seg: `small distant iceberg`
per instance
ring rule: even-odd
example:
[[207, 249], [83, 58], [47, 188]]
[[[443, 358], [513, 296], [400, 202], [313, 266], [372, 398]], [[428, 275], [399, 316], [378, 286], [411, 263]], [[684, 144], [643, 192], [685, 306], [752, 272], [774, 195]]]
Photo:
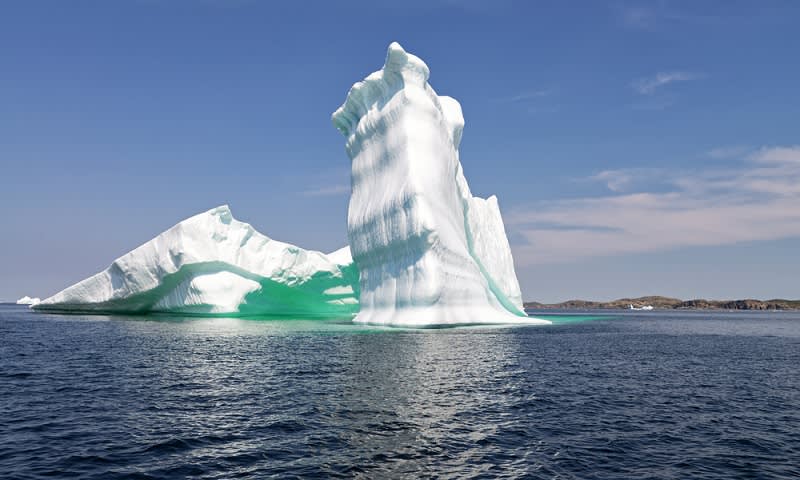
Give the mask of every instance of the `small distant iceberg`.
[[654, 307], [650, 305], [639, 306], [635, 306], [632, 304], [629, 305], [629, 310], [640, 311], [649, 311], [654, 310]]
[[17, 306], [18, 305], [27, 305], [31, 306], [38, 305], [41, 301], [41, 299], [37, 297], [30, 297], [26, 295], [16, 301]]
[[274, 240], [258, 232], [250, 225], [235, 219], [226, 204], [184, 220], [141, 246], [114, 261], [108, 268], [36, 304], [34, 310], [80, 313], [109, 313], [132, 314], [165, 313], [200, 315], [262, 315], [296, 317], [338, 317], [352, 315], [358, 311], [358, 274], [347, 246], [329, 255]]

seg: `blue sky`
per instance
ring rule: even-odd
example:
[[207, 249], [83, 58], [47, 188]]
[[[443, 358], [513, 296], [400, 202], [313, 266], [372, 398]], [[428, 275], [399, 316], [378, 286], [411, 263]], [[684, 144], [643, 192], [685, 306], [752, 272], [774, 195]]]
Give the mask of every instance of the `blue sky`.
[[27, 295], [47, 296], [107, 266], [114, 259], [190, 215], [227, 202], [237, 216], [273, 238], [328, 252], [345, 244], [350, 165], [339, 133], [331, 126], [330, 115], [341, 103], [351, 85], [382, 65], [387, 45], [394, 40], [429, 64], [433, 88], [462, 102], [466, 122], [460, 157], [474, 194], [499, 196], [525, 300], [608, 299], [628, 295], [663, 294], [685, 298], [800, 297], [798, 274], [800, 270], [800, 61], [800, 3], [791, 1], [587, 1], [583, 2], [441, 1], [260, 2], [243, 0], [31, 1], [3, 2], [0, 6], [0, 209], [0, 301]]

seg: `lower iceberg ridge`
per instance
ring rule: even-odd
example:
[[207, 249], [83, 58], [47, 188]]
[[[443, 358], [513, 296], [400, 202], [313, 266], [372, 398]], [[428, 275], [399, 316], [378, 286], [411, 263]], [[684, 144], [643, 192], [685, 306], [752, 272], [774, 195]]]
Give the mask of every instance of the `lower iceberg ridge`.
[[267, 315], [321, 317], [338, 317], [351, 315], [358, 311], [358, 274], [347, 247], [328, 255], [271, 239], [256, 231], [251, 225], [235, 220], [228, 206], [220, 206], [182, 221], [141, 246], [117, 259], [106, 269], [38, 303], [33, 308], [40, 311], [141, 314], [152, 313], [171, 313], [201, 315]]

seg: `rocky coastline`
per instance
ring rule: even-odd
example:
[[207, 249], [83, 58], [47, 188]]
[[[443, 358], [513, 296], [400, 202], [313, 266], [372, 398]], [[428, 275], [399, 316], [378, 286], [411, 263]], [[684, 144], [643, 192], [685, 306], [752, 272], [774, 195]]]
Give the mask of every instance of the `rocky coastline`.
[[651, 306], [655, 309], [660, 310], [678, 309], [687, 310], [800, 310], [800, 300], [773, 299], [767, 300], [748, 299], [730, 300], [716, 300], [698, 299], [684, 300], [660, 296], [647, 296], [634, 298], [623, 298], [607, 302], [603, 302], [580, 300], [569, 300], [564, 302], [552, 304], [546, 304], [538, 302], [524, 302], [525, 309], [629, 309], [631, 305], [635, 307]]

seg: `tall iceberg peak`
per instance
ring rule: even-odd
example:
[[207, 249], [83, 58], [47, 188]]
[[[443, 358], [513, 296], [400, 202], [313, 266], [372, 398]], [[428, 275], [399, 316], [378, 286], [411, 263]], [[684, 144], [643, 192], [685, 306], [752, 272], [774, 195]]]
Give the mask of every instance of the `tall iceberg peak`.
[[351, 87], [344, 104], [332, 114], [333, 125], [346, 137], [346, 150], [352, 162], [351, 171], [352, 192], [348, 212], [348, 235], [354, 260], [360, 272], [360, 311], [355, 322], [403, 326], [420, 326], [489, 323], [548, 323], [525, 316], [510, 249], [496, 197], [485, 199], [472, 196], [460, 163], [458, 149], [464, 124], [461, 106], [455, 99], [438, 95], [428, 83], [429, 69], [421, 59], [405, 52], [398, 43], [389, 46], [384, 67]]
[[429, 70], [426, 64], [419, 58], [406, 52], [397, 42], [393, 42], [388, 49], [384, 67], [380, 70], [371, 74], [363, 81], [355, 83], [348, 94], [346, 101], [333, 115], [334, 126], [348, 138], [358, 125], [360, 120], [375, 103], [386, 97], [393, 91], [401, 90], [407, 84], [425, 88], [429, 77]]
[[274, 240], [258, 232], [250, 225], [235, 219], [228, 206], [224, 205], [184, 220], [139, 247], [117, 259], [105, 270], [62, 291], [34, 306], [36, 310], [109, 313], [150, 313], [154, 312], [211, 315], [233, 315], [340, 316], [353, 314], [358, 310], [357, 291], [358, 276], [347, 247], [329, 255]]

